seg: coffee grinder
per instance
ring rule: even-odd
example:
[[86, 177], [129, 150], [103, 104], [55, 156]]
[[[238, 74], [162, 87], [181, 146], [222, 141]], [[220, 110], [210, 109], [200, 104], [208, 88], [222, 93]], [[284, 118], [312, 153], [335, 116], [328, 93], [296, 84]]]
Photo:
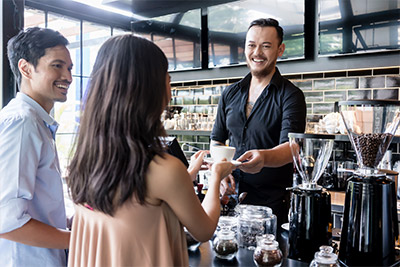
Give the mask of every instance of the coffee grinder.
[[319, 185], [317, 183], [328, 163], [332, 150], [335, 136], [322, 134], [309, 134], [289, 133], [289, 140], [291, 151], [296, 168], [302, 179], [302, 184], [288, 189], [292, 192], [289, 219], [289, 252], [288, 257], [294, 259], [309, 262], [313, 260], [315, 251], [318, 251], [321, 245], [331, 245], [332, 231], [331, 197], [328, 191]]
[[339, 256], [341, 263], [347, 266], [391, 266], [395, 261], [395, 242], [399, 235], [396, 200], [395, 182], [386, 177], [385, 173], [380, 172], [377, 168], [392, 140], [400, 121], [400, 101], [386, 100], [356, 100], [339, 102], [340, 111], [352, 145], [357, 156], [358, 166], [352, 177], [347, 180], [343, 222], [341, 233]]

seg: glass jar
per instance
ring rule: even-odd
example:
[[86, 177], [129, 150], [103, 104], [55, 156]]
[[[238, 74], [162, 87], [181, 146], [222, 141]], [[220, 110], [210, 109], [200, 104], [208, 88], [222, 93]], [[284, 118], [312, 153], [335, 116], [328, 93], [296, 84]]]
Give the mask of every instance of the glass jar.
[[338, 259], [337, 255], [333, 252], [333, 248], [330, 246], [320, 246], [320, 251], [316, 252], [314, 258], [314, 260], [310, 263], [310, 267], [339, 267]]
[[271, 234], [276, 235], [276, 223], [277, 225], [276, 216], [272, 212], [271, 208], [262, 206], [246, 205], [237, 205], [242, 206], [235, 209], [238, 214], [239, 212], [238, 225], [238, 237], [240, 246], [252, 250], [256, 248], [257, 242], [256, 237], [266, 234]]
[[232, 259], [236, 256], [238, 249], [239, 248], [238, 243], [235, 237], [235, 233], [227, 228], [223, 228], [217, 233], [217, 237], [214, 239], [213, 244], [213, 248], [215, 253], [217, 258], [230, 260]]
[[237, 217], [229, 216], [220, 216], [219, 219], [217, 227], [217, 231], [224, 229], [232, 230], [235, 234], [236, 236], [237, 230]]
[[270, 234], [261, 236], [257, 236], [257, 246], [254, 252], [253, 257], [254, 263], [258, 266], [280, 266], [283, 259], [283, 255], [278, 243], [275, 239], [274, 235]]

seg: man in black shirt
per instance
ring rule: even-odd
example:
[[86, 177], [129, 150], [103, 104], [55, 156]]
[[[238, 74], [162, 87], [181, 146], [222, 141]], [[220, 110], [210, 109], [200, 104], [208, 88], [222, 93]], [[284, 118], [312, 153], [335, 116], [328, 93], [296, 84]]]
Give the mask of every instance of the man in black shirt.
[[229, 138], [229, 146], [236, 147], [235, 159], [245, 162], [233, 173], [235, 180], [231, 177], [226, 178], [221, 185], [222, 194], [226, 191], [233, 193], [236, 179], [239, 186], [239, 193], [244, 192], [248, 193], [242, 204], [248, 204], [270, 206], [278, 218], [278, 225], [287, 221], [288, 216], [290, 193], [285, 189], [292, 185], [293, 164], [288, 139], [288, 132], [304, 132], [306, 120], [306, 105], [303, 92], [286, 79], [282, 77], [275, 65], [278, 57], [284, 53], [285, 46], [282, 42], [284, 32], [275, 19], [260, 19], [252, 22], [246, 35], [245, 54], [250, 73], [240, 81], [228, 87], [222, 94], [218, 107], [218, 112], [211, 136], [211, 145], [222, 144]]

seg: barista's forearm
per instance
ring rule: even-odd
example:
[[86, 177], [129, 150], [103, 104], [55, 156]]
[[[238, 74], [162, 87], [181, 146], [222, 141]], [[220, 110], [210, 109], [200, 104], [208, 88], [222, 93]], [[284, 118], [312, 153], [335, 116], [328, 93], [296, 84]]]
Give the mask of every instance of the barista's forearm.
[[264, 167], [280, 167], [291, 162], [292, 162], [292, 155], [290, 149], [289, 142], [285, 142], [285, 143], [279, 145], [271, 149], [261, 150], [261, 153], [264, 160]]

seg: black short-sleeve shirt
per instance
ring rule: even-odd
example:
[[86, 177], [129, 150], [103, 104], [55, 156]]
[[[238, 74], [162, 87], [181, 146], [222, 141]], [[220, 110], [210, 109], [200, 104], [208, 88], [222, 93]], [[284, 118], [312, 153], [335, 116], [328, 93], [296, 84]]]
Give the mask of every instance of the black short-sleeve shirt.
[[[303, 92], [289, 81], [282, 77], [277, 67], [269, 85], [265, 88], [256, 101], [249, 117], [246, 117], [246, 106], [251, 77], [250, 73], [240, 81], [230, 86], [224, 90], [219, 102], [216, 120], [210, 139], [224, 143], [228, 138], [230, 146], [236, 147], [235, 158], [252, 149], [269, 149], [288, 141], [288, 132], [304, 132], [306, 120], [306, 105]], [[292, 185], [293, 164], [288, 164], [278, 168], [263, 168], [258, 174], [247, 174], [240, 171], [235, 172], [235, 176], [239, 181], [239, 192], [248, 192], [245, 203], [249, 204], [273, 206], [287, 197], [286, 188]]]

